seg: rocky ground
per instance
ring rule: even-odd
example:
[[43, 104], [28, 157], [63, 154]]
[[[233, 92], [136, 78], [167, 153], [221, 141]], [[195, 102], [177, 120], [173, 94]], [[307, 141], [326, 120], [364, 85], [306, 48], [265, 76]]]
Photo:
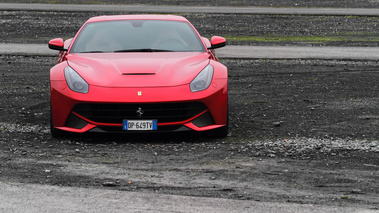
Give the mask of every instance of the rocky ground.
[[[253, 0], [255, 1], [247, 0], [237, 0], [233, 1], [227, 0], [215, 0], [211, 1], [195, 0], [166, 0], [162, 1], [148, 0], [105, 0], [101, 1], [91, 0], [57, 0], [53, 1], [49, 0], [18, 0], [17, 3], [48, 3], [71, 4], [132, 4], [155, 5], [170, 5], [193, 6], [250, 6], [273, 7], [319, 7], [342, 8], [375, 8], [379, 7], [379, 1], [375, 0], [335, 0], [331, 1], [315, 0], [295, 0], [297, 1], [289, 0]], [[1, 0], [0, 2], [9, 3], [14, 3], [14, 0]]]
[[[184, 16], [195, 26], [202, 36], [209, 37], [215, 35], [219, 35], [227, 38], [230, 45], [286, 45], [309, 46], [379, 46], [379, 17], [361, 16], [323, 16], [305, 15], [301, 16], [295, 15], [264, 15], [242, 14], [216, 14], [194, 13], [187, 13], [185, 14], [178, 14]], [[56, 37], [69, 38], [73, 37], [77, 31], [87, 19], [93, 16], [105, 15], [124, 14], [120, 13], [82, 12], [83, 13], [62, 12], [30, 11], [0, 11], [1, 20], [0, 25], [0, 29], [9, 29], [0, 31], [0, 42], [13, 43], [46, 43], [51, 39]]]
[[[377, 109], [378, 97], [379, 62], [375, 61], [299, 60], [221, 60], [229, 67], [230, 135], [226, 139], [215, 140], [196, 135], [114, 135], [88, 135], [54, 140], [49, 133], [49, 68], [55, 64], [55, 58], [49, 57], [1, 55], [0, 63], [0, 181], [109, 189], [115, 190], [252, 200], [267, 202], [281, 202], [355, 207], [379, 210], [379, 186], [376, 180], [379, 174], [379, 113]], [[182, 14], [189, 18], [204, 36], [219, 35], [267, 34], [284, 35], [289, 34], [304, 38], [309, 34], [318, 36], [327, 35], [332, 28], [339, 32], [348, 34], [360, 31], [373, 34], [377, 17], [354, 17], [266, 16], [219, 14]], [[41, 43], [55, 37], [70, 38], [84, 21], [96, 13], [79, 13], [0, 11], [2, 29], [8, 29], [0, 32], [1, 42]], [[332, 45], [326, 41], [316, 43], [296, 39], [292, 41], [234, 41], [234, 44], [279, 45]], [[343, 39], [334, 46], [378, 46], [376, 41]], [[333, 22], [324, 25], [316, 20], [313, 26], [308, 22], [322, 18]], [[343, 20], [355, 20], [346, 24]]]

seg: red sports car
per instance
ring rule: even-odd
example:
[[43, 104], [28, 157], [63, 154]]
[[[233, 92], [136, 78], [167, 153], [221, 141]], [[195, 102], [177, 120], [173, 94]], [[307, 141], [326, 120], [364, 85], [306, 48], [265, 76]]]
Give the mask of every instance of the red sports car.
[[227, 42], [223, 37], [213, 36], [210, 41], [200, 35], [188, 20], [181, 16], [165, 15], [117, 15], [115, 16], [102, 16], [90, 18], [81, 28], [74, 38], [64, 41], [60, 38], [49, 40], [49, 48], [59, 50], [59, 58], [57, 63], [50, 71], [51, 107], [51, 132], [54, 137], [61, 136], [68, 132], [82, 133], [89, 132], [165, 132], [188, 131], [205, 131], [216, 137], [226, 137], [228, 130], [228, 77], [227, 68], [218, 61], [214, 49], [225, 46]]

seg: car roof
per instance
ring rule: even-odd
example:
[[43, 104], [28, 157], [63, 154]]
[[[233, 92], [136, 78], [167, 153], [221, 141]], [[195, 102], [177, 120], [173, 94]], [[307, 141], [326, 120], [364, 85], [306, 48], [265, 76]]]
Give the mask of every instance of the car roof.
[[185, 18], [181, 16], [173, 15], [107, 15], [103, 16], [99, 16], [93, 17], [87, 20], [87, 23], [94, 22], [110, 21], [127, 20], [162, 20], [179, 21], [183, 21], [187, 22], [189, 21]]

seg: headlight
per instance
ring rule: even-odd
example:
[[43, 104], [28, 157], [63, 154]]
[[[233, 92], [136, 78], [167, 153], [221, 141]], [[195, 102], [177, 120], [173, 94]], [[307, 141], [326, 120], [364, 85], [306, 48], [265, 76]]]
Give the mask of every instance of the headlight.
[[190, 88], [192, 92], [195, 92], [204, 90], [208, 88], [212, 81], [213, 75], [213, 67], [210, 65], [208, 65], [202, 70], [190, 84]]
[[88, 93], [89, 87], [88, 83], [74, 70], [69, 66], [67, 66], [64, 70], [66, 81], [70, 89], [76, 92], [81, 93]]

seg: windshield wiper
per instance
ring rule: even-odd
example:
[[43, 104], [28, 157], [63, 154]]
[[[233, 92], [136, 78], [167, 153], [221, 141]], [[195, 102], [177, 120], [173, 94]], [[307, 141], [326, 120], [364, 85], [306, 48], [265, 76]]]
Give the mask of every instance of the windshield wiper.
[[116, 52], [175, 52], [172, 50], [168, 50], [158, 49], [144, 48], [142, 49], [133, 49], [119, 50], [113, 51]]

